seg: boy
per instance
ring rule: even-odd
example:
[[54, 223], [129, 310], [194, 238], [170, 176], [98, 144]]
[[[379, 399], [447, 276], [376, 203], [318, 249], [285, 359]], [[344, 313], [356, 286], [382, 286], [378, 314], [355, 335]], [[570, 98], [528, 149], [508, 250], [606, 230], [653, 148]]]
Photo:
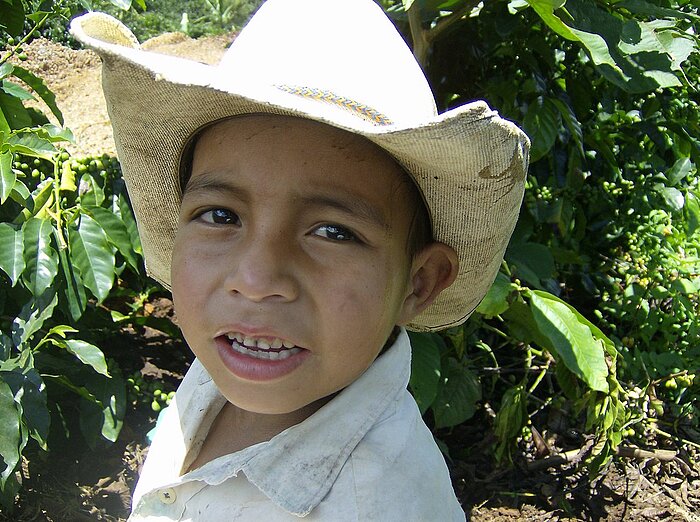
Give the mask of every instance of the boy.
[[404, 327], [428, 331], [460, 324], [470, 315], [493, 281], [518, 214], [526, 168], [528, 141], [521, 131], [478, 102], [438, 115], [426, 80], [398, 33], [372, 0], [268, 0], [241, 33], [216, 68], [142, 51], [130, 31], [107, 15], [89, 14], [73, 22], [72, 33], [104, 58], [103, 81], [118, 148], [139, 225], [149, 274], [172, 288], [179, 324], [196, 358], [156, 434], [134, 495], [132, 520], [410, 520], [463, 520], [444, 462], [407, 389], [411, 350]]

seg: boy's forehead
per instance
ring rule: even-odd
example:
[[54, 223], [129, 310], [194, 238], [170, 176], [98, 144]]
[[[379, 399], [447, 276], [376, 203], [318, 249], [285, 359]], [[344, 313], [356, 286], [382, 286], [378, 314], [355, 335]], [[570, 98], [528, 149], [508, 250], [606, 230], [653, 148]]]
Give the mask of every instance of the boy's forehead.
[[213, 124], [200, 133], [197, 143], [205, 141], [211, 144], [227, 145], [233, 142], [242, 145], [249, 143], [265, 144], [273, 151], [280, 146], [280, 137], [283, 137], [285, 142], [290, 142], [298, 146], [323, 153], [323, 149], [313, 145], [329, 145], [334, 149], [361, 153], [362, 159], [370, 156], [383, 157], [387, 163], [396, 163], [387, 152], [363, 137], [326, 124], [296, 117], [266, 114], [251, 114], [247, 115], [232, 117]]
[[[284, 158], [294, 155], [303, 159], [304, 166], [310, 167], [342, 168], [351, 165], [355, 168], [368, 168], [374, 171], [385, 171], [387, 179], [397, 186], [413, 182], [401, 166], [384, 150], [366, 138], [329, 125], [301, 118], [264, 114], [253, 114], [235, 117], [220, 121], [202, 131], [194, 141], [194, 156], [193, 173], [197, 173], [197, 159], [210, 158], [211, 152], [226, 151], [225, 157], [231, 165], [248, 164], [280, 157]], [[344, 180], [344, 185], [351, 186], [355, 184], [356, 179], [350, 176]]]

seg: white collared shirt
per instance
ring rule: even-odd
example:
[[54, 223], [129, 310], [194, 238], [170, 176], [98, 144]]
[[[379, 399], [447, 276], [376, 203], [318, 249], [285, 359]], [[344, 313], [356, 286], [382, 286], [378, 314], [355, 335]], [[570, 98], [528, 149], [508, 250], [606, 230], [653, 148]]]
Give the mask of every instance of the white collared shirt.
[[395, 343], [359, 378], [306, 420], [281, 432], [270, 440], [215, 459], [192, 471], [182, 474], [196, 457], [210, 427], [226, 401], [203, 366], [196, 359], [185, 377], [155, 436], [134, 494], [131, 521], [263, 521], [267, 522], [296, 520], [300, 517], [315, 521], [463, 521], [466, 517], [454, 494], [445, 462], [412, 397], [406, 389], [410, 372], [410, 342], [403, 328]]

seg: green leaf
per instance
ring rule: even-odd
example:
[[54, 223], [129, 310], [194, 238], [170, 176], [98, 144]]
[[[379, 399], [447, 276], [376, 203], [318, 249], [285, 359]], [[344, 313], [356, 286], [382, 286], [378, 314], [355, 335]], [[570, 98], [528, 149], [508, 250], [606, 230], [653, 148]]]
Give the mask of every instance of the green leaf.
[[7, 383], [0, 379], [0, 419], [3, 419], [0, 423], [0, 453], [6, 466], [0, 477], [0, 486], [4, 486], [8, 478], [14, 471], [20, 459], [21, 431], [21, 415], [17, 408], [12, 391]]
[[689, 237], [693, 236], [700, 228], [700, 198], [692, 192], [688, 192], [684, 208], [684, 212], [686, 220], [686, 229]]
[[123, 220], [112, 212], [102, 207], [92, 207], [85, 210], [96, 220], [106, 233], [109, 241], [113, 244], [133, 269], [137, 272], [139, 271], [139, 263], [132, 246], [131, 237]]
[[511, 282], [509, 277], [499, 271], [494, 282], [484, 298], [477, 308], [477, 312], [487, 317], [493, 317], [504, 313], [510, 306], [508, 299], [514, 288], [514, 286]]
[[81, 401], [81, 430], [88, 440], [91, 434], [101, 433], [104, 438], [112, 442], [116, 441], [123, 424], [123, 420], [126, 410], [126, 392], [123, 380], [115, 370], [115, 376], [109, 378], [93, 373], [86, 378], [85, 385], [94, 395], [97, 401], [91, 404], [86, 401]]
[[91, 344], [81, 340], [66, 340], [64, 345], [67, 350], [78, 358], [84, 364], [91, 366], [96, 372], [110, 378], [103, 352], [97, 347]]
[[700, 21], [700, 16], [695, 14], [683, 11], [679, 9], [672, 9], [658, 6], [644, 0], [624, 0], [618, 4], [621, 7], [627, 8], [633, 15], [643, 15], [652, 16], [658, 18], [674, 18]]
[[513, 266], [517, 276], [523, 279], [534, 286], [541, 287], [543, 279], [547, 279], [553, 277], [555, 270], [554, 259], [550, 250], [544, 245], [528, 242], [514, 244], [510, 246], [506, 254], [509, 265]]
[[512, 448], [516, 437], [520, 434], [528, 419], [527, 406], [527, 391], [522, 383], [507, 390], [503, 395], [500, 408], [496, 415], [494, 423], [494, 433], [498, 439], [498, 443], [495, 452], [496, 459], [500, 461], [506, 456], [510, 457]]
[[681, 181], [687, 177], [690, 172], [694, 169], [694, 165], [688, 157], [677, 160], [666, 174], [669, 186], [676, 186]]
[[18, 78], [31, 87], [34, 91], [46, 104], [57, 119], [60, 124], [63, 125], [64, 121], [62, 114], [56, 103], [55, 95], [48, 87], [44, 81], [25, 68], [17, 66], [15, 66], [13, 72], [14, 76]]
[[58, 301], [57, 295], [53, 288], [48, 288], [42, 295], [33, 298], [24, 305], [18, 316], [14, 321], [12, 325], [12, 338], [15, 345], [19, 347], [22, 344], [29, 341], [32, 336], [42, 327], [46, 320], [50, 318]]
[[68, 259], [68, 249], [59, 249], [60, 266], [62, 270], [64, 283], [63, 291], [67, 301], [69, 311], [72, 318], [76, 321], [82, 316], [87, 306], [87, 298], [84, 285], [79, 273], [75, 268], [73, 263]]
[[447, 370], [443, 372], [443, 383], [433, 404], [433, 410], [436, 428], [450, 427], [461, 423], [472, 417], [476, 411], [476, 404], [481, 398], [481, 385], [476, 375], [470, 370], [453, 358], [447, 358]]
[[105, 199], [104, 191], [100, 185], [94, 177], [88, 173], [86, 173], [81, 177], [79, 185], [80, 202], [83, 207], [99, 207], [104, 203]]
[[570, 133], [577, 147], [578, 151], [581, 156], [584, 156], [583, 141], [583, 134], [581, 124], [578, 120], [573, 110], [570, 105], [559, 99], [552, 99], [552, 102], [557, 106]]
[[11, 63], [7, 62], [1, 65], [0, 66], [0, 79], [3, 79], [12, 74], [14, 67]]
[[11, 36], [15, 37], [21, 35], [24, 29], [25, 15], [24, 6], [21, 0], [5, 0], [0, 3], [0, 28], [3, 28]]
[[72, 143], [76, 141], [73, 134], [70, 129], [62, 127], [49, 123], [43, 125], [37, 130], [37, 134], [53, 143], [67, 141]]
[[7, 142], [10, 146], [11, 151], [28, 156], [51, 160], [56, 152], [56, 148], [51, 141], [40, 137], [35, 132], [21, 132], [10, 137]]
[[100, 225], [88, 215], [82, 214], [80, 218], [80, 223], [77, 229], [73, 228], [69, 229], [69, 235], [71, 254], [71, 258], [80, 272], [84, 284], [100, 302], [107, 297], [113, 285], [115, 265], [115, 258], [111, 247], [108, 242], [106, 234]]
[[42, 219], [32, 218], [25, 222], [22, 228], [24, 239], [24, 252], [25, 268], [22, 277], [28, 289], [35, 297], [43, 294], [45, 290], [51, 286], [58, 271], [58, 256], [52, 245], [51, 240], [54, 228], [52, 222]]
[[25, 268], [25, 264], [23, 252], [24, 245], [23, 240], [23, 233], [21, 229], [16, 229], [8, 223], [0, 223], [0, 245], [3, 245], [0, 249], [0, 267], [8, 276], [14, 286]]
[[133, 251], [140, 255], [144, 255], [136, 221], [130, 205], [123, 193], [120, 193], [117, 200], [120, 215], [129, 233], [131, 240]]
[[131, 6], [132, 2], [131, 0], [109, 0], [110, 3], [115, 6], [119, 8], [124, 10], [128, 10]]
[[16, 399], [20, 402], [23, 419], [26, 423], [31, 435], [43, 449], [46, 449], [46, 441], [48, 436], [50, 424], [50, 417], [47, 404], [47, 395], [43, 380], [37, 370], [31, 367], [25, 367], [20, 371], [4, 372], [0, 373], [0, 380], [4, 380], [10, 387]]
[[12, 167], [13, 155], [11, 152], [8, 151], [0, 153], [0, 205], [4, 204], [14, 188], [16, 181], [16, 173]]
[[0, 110], [4, 115], [6, 122], [10, 129], [17, 130], [32, 126], [32, 119], [27, 110], [19, 99], [0, 91]]
[[441, 373], [441, 366], [440, 347], [444, 345], [442, 339], [435, 334], [410, 332], [412, 351], [410, 388], [422, 415], [430, 407], [438, 393]]
[[538, 291], [531, 291], [529, 295], [533, 316], [541, 333], [549, 340], [556, 353], [564, 364], [576, 375], [586, 383], [591, 389], [607, 393], [609, 389], [607, 381], [608, 371], [602, 340], [595, 339], [588, 325], [581, 322], [570, 306], [555, 298], [546, 292]]
[[531, 139], [530, 160], [534, 162], [546, 155], [554, 144], [561, 125], [561, 114], [557, 106], [552, 99], [539, 97], [537, 101], [529, 106], [523, 122], [523, 126], [525, 131]]
[[0, 89], [6, 93], [20, 100], [35, 100], [34, 96], [29, 92], [21, 86], [15, 83], [8, 80], [3, 80]]
[[661, 195], [666, 203], [668, 209], [675, 212], [682, 210], [685, 203], [685, 197], [681, 191], [673, 187], [669, 187], [659, 184], [655, 188], [657, 192]]

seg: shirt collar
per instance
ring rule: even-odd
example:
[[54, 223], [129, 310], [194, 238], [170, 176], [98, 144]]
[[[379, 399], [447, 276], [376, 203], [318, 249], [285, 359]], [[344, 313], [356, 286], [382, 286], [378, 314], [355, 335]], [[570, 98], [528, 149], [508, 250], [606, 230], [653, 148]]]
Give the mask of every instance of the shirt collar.
[[[349, 456], [360, 441], [407, 386], [410, 374], [410, 341], [403, 327], [394, 344], [375, 360], [368, 370], [319, 410], [300, 424], [291, 427], [267, 441], [219, 459], [215, 467], [207, 465], [185, 475], [192, 480], [203, 480], [210, 484], [219, 484], [242, 470], [250, 481], [276, 504], [288, 512], [302, 517], [310, 513], [328, 493]], [[220, 406], [220, 399], [212, 402]], [[226, 464], [221, 459], [229, 459]]]

